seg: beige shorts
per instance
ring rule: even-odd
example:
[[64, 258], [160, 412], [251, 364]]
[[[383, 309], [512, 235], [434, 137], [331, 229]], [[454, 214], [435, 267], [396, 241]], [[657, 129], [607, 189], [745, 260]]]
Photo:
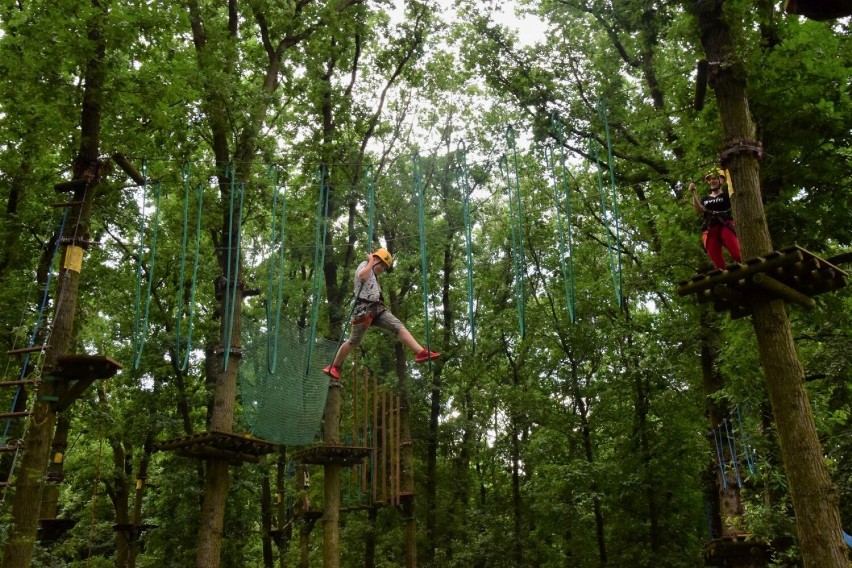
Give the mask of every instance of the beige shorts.
[[405, 328], [401, 321], [388, 310], [379, 304], [375, 310], [372, 321], [369, 324], [365, 322], [361, 323], [353, 323], [364, 316], [354, 318], [349, 337], [346, 341], [355, 346], [359, 345], [362, 341], [369, 327], [373, 326], [388, 330], [395, 335], [401, 330]]

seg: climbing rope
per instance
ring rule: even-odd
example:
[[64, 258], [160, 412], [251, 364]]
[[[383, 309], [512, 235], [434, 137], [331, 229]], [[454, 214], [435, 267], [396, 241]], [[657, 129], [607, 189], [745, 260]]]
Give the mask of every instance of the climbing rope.
[[[427, 255], [425, 221], [425, 194], [419, 155], [415, 152], [412, 157], [412, 176], [414, 188], [418, 198], [418, 215], [420, 239], [421, 265], [424, 316], [425, 320], [425, 348], [431, 352], [430, 333], [429, 298], [429, 293], [427, 267]], [[431, 359], [429, 359], [429, 368], [431, 371]]]
[[472, 354], [476, 355], [476, 336], [474, 302], [473, 275], [472, 246], [472, 232], [470, 190], [467, 161], [467, 152], [464, 142], [459, 142], [457, 146], [456, 157], [458, 164], [456, 171], [463, 200], [463, 219], [466, 242], [467, 293], [468, 307], [468, 318], [471, 332]]
[[[545, 146], [545, 154], [549, 154], [549, 163], [554, 183], [554, 203], [557, 215], [557, 223], [559, 235], [559, 247], [560, 259], [566, 303], [571, 323], [576, 323], [575, 306], [575, 286], [573, 242], [571, 216], [570, 192], [567, 177], [563, 124], [559, 118], [558, 114], [554, 112], [551, 116], [551, 130], [560, 149], [560, 170], [557, 174], [553, 151], [549, 146]], [[564, 198], [564, 223], [560, 202]], [[566, 266], [566, 240], [567, 247], [568, 262]], [[560, 196], [560, 182], [561, 180], [562, 196]]]
[[[242, 184], [236, 184], [235, 165], [231, 162], [226, 167], [226, 177], [229, 181], [229, 214], [227, 255], [226, 264], [226, 280], [224, 294], [224, 318], [223, 327], [224, 337], [223, 370], [227, 369], [233, 339], [234, 321], [236, 313], [237, 293], [239, 286], [239, 275], [241, 244], [241, 231], [244, 195], [244, 188]], [[236, 234], [234, 239], [233, 231], [236, 226]], [[235, 209], [236, 211], [236, 224], [235, 221]]]
[[314, 260], [312, 282], [312, 306], [310, 328], [308, 340], [308, 352], [304, 372], [306, 376], [310, 369], [316, 332], [321, 294], [328, 222], [329, 190], [327, 182], [328, 173], [325, 165], [320, 165], [317, 170], [316, 181], [319, 185], [319, 196], [317, 204]]
[[154, 278], [159, 220], [161, 189], [161, 185], [159, 181], [152, 183], [152, 191], [154, 195], [154, 211], [152, 215], [151, 243], [149, 249], [147, 282], [143, 309], [142, 290], [143, 258], [146, 222], [146, 208], [148, 195], [147, 170], [147, 161], [143, 160], [142, 170], [143, 182], [143, 189], [140, 232], [137, 254], [137, 276], [135, 296], [134, 324], [133, 326], [132, 341], [134, 348], [133, 369], [139, 369], [143, 350], [147, 339], [149, 314], [152, 295], [152, 286]]
[[[176, 353], [179, 370], [183, 371], [187, 369], [190, 355], [195, 309], [195, 302], [196, 284], [200, 258], [201, 224], [202, 217], [204, 184], [200, 183], [195, 188], [196, 205], [197, 209], [196, 220], [194, 263], [190, 284], [188, 304], [188, 317], [185, 342], [182, 338], [183, 305], [188, 234], [189, 232], [188, 220], [191, 180], [191, 167], [189, 162], [184, 162], [181, 171], [184, 182], [183, 217], [183, 224], [181, 254], [177, 299], [175, 331], [176, 335]], [[181, 355], [182, 346], [185, 352]]]
[[519, 180], [517, 151], [514, 128], [509, 124], [506, 129], [506, 140], [508, 149], [513, 152], [514, 176], [509, 166], [508, 159], [505, 154], [500, 158], [499, 165], [505, 178], [508, 195], [511, 231], [512, 237], [512, 249], [514, 280], [514, 295], [518, 317], [520, 337], [525, 338], [525, 301], [526, 297], [525, 286], [525, 259], [523, 239], [523, 214]]
[[[267, 368], [269, 373], [274, 373], [277, 366], [277, 359], [280, 342], [279, 330], [282, 304], [285, 256], [284, 252], [286, 197], [279, 189], [279, 174], [277, 168], [270, 165], [265, 176], [272, 182], [272, 197], [270, 251], [274, 251], [269, 260], [269, 270], [266, 300], [267, 344]], [[280, 199], [280, 212], [278, 202]]]
[[[590, 139], [590, 151], [594, 156], [597, 167], [597, 174], [602, 216], [607, 237], [607, 243], [610, 263], [611, 273], [617, 301], [619, 307], [623, 308], [622, 268], [619, 218], [610, 135], [605, 105], [600, 101], [597, 106], [598, 115], [604, 124], [606, 136], [612, 208], [607, 207], [607, 193], [604, 188], [602, 169], [599, 152], [599, 145], [595, 139]], [[613, 245], [613, 234], [614, 232], [615, 245]], [[612, 221], [613, 230], [612, 231], [610, 221]]]

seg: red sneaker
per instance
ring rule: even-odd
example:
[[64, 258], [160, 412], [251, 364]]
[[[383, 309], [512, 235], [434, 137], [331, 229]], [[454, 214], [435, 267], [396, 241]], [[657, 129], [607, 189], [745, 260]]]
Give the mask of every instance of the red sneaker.
[[330, 376], [334, 380], [340, 380], [340, 367], [331, 364], [323, 368], [323, 373]]
[[431, 359], [439, 358], [440, 353], [432, 352], [424, 348], [421, 352], [416, 355], [415, 360], [416, 363], [423, 363]]

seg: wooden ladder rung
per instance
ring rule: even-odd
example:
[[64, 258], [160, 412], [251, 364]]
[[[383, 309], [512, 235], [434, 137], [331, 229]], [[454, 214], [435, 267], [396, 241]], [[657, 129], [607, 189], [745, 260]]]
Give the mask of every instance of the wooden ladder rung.
[[8, 445], [0, 446], [0, 453], [6, 453], [18, 451], [22, 447], [18, 444], [10, 444]]
[[6, 351], [7, 355], [13, 355], [30, 353], [43, 351], [48, 349], [50, 347], [46, 345], [37, 345], [39, 346], [34, 346], [23, 348]]
[[20, 418], [29, 416], [33, 413], [30, 411], [21, 411], [17, 412], [12, 412], [0, 413], [0, 419]]
[[55, 203], [51, 204], [52, 207], [57, 208], [64, 208], [83, 205], [84, 201], [71, 201], [69, 202], [65, 202]]
[[25, 380], [20, 380], [0, 381], [0, 387], [20, 386], [25, 385], [33, 385], [38, 383], [40, 381], [33, 379], [23, 379]]

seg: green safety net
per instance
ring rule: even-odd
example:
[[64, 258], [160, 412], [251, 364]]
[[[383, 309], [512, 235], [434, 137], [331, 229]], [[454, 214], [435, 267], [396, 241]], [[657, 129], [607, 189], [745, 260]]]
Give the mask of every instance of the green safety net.
[[[308, 445], [318, 439], [329, 386], [329, 379], [321, 370], [333, 358], [337, 347], [335, 342], [319, 338], [311, 342], [309, 329], [301, 328], [293, 322], [285, 319], [280, 320], [275, 339], [270, 342], [265, 313], [254, 318], [245, 313], [242, 322], [243, 356], [239, 370], [239, 391], [245, 417], [253, 435], [269, 441], [290, 446]], [[274, 372], [270, 372], [268, 363], [270, 345], [280, 345]]]

